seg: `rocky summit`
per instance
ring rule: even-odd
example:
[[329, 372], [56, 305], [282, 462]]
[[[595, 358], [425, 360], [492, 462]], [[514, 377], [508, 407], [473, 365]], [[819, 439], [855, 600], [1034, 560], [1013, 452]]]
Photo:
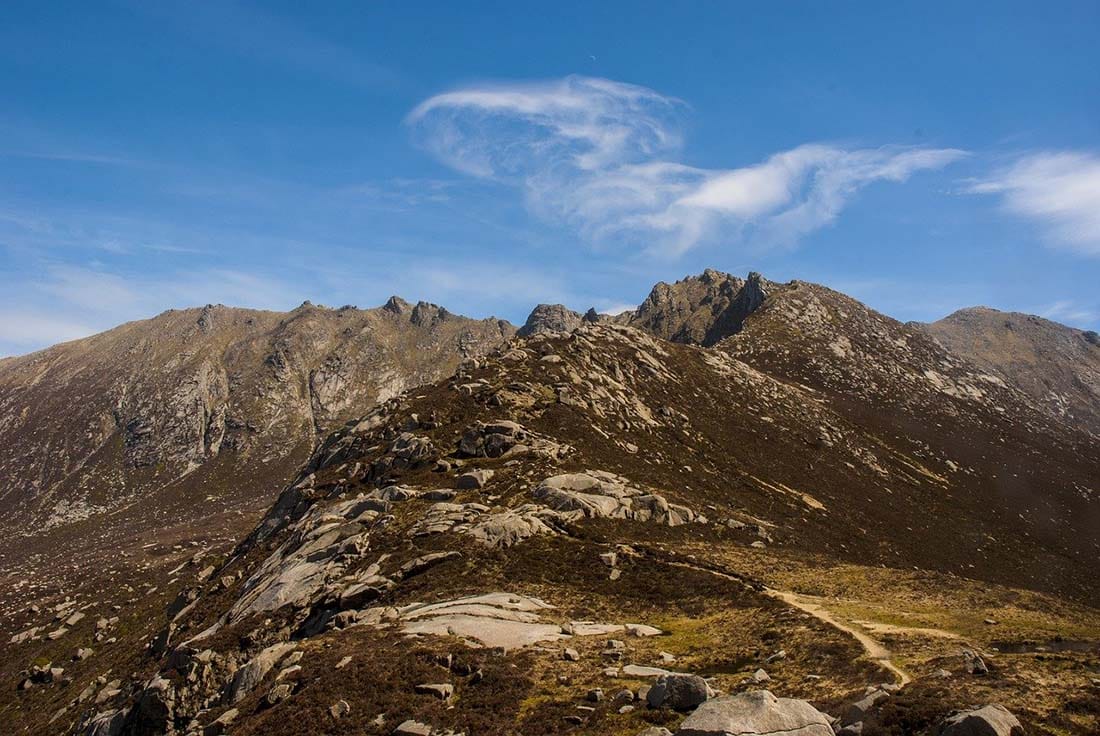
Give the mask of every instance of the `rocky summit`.
[[[541, 305], [516, 335], [505, 322], [465, 320], [436, 307], [393, 301], [374, 311], [302, 308], [286, 316], [217, 308], [180, 312], [0, 364], [5, 396], [1, 427], [19, 455], [5, 460], [5, 547], [0, 719], [12, 734], [321, 734], [713, 736], [788, 734], [1087, 734], [1100, 732], [1100, 443], [1087, 424], [1088, 391], [1074, 393], [1072, 411], [1035, 388], [1042, 361], [1020, 365], [994, 349], [963, 350], [934, 325], [901, 324], [823, 286], [711, 272], [657, 287], [637, 309], [613, 317]], [[996, 345], [999, 327], [967, 323], [989, 342]], [[1087, 376], [1084, 347], [1071, 370]]]

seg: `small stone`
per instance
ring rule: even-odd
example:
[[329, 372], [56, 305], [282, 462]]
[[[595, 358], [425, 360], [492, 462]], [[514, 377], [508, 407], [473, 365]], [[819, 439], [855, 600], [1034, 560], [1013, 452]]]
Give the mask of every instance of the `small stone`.
[[403, 722], [396, 727], [392, 733], [395, 736], [431, 736], [432, 728], [428, 725], [411, 719]]
[[352, 656], [345, 656], [335, 664], [335, 669], [338, 670], [345, 668], [352, 660]]
[[334, 719], [338, 719], [350, 713], [351, 708], [347, 701], [340, 699], [328, 709], [330, 714]]
[[785, 650], [781, 650], [766, 658], [765, 663], [770, 664], [776, 661], [784, 660], [787, 655]]
[[564, 660], [574, 662], [579, 661], [580, 655], [578, 651], [571, 648], [567, 648], [563, 650], [562, 656]]
[[603, 700], [603, 690], [599, 688], [595, 688], [588, 691], [586, 695], [586, 699], [591, 702], [599, 702]]
[[766, 683], [771, 681], [771, 678], [764, 669], [761, 668], [756, 670], [750, 678], [753, 683], [758, 684]]

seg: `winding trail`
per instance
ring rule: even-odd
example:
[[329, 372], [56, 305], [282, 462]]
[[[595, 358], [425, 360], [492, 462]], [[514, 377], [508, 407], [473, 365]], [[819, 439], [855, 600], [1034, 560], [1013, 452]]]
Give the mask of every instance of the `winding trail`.
[[813, 616], [823, 622], [852, 636], [863, 646], [869, 658], [873, 659], [896, 676], [898, 685], [903, 686], [911, 682], [910, 676], [894, 663], [891, 658], [891, 651], [858, 627], [840, 621], [811, 598], [787, 591], [766, 588], [765, 592], [768, 596], [776, 598]]
[[[896, 676], [898, 686], [903, 686], [911, 682], [911, 677], [892, 661], [890, 650], [873, 638], [862, 628], [839, 620], [812, 597], [792, 592], [763, 587], [764, 594], [782, 601], [853, 637], [863, 648], [867, 656]], [[672, 565], [710, 574], [718, 577], [748, 585], [744, 578], [708, 567], [677, 560], [666, 560]]]

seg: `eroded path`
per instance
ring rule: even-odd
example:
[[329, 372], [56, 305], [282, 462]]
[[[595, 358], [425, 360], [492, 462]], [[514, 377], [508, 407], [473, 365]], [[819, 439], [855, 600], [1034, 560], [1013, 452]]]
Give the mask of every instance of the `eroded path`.
[[893, 662], [890, 650], [869, 635], [857, 625], [842, 622], [811, 597], [790, 592], [767, 588], [765, 593], [803, 611], [828, 624], [852, 636], [862, 645], [868, 656], [896, 675], [898, 685], [904, 686], [911, 681], [910, 676]]
[[[762, 592], [769, 596], [780, 600], [853, 637], [864, 649], [868, 657], [876, 661], [896, 676], [898, 685], [903, 686], [911, 682], [911, 677], [892, 661], [892, 653], [880, 642], [873, 638], [858, 624], [842, 621], [827, 610], [813, 597], [776, 589], [764, 587]], [[744, 578], [709, 567], [681, 560], [669, 561], [673, 565], [706, 573], [727, 579], [748, 584]]]

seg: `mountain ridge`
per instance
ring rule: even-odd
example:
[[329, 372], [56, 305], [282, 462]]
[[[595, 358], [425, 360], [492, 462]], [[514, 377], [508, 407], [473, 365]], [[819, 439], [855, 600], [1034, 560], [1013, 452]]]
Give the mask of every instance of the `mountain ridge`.
[[[286, 457], [281, 475], [205, 462], [183, 478], [207, 496], [175, 490], [68, 523], [0, 551], [0, 582], [7, 584], [0, 713], [33, 733], [95, 733], [105, 723], [123, 734], [200, 733], [295, 734], [306, 731], [387, 734], [405, 720], [426, 723], [423, 733], [632, 734], [657, 723], [674, 729], [682, 716], [639, 695], [655, 667], [703, 673], [711, 688], [735, 695], [767, 685], [827, 713], [844, 714], [873, 687], [905, 685], [860, 711], [867, 736], [934, 728], [958, 708], [1002, 701], [1036, 734], [1083, 733], [1099, 722], [1073, 700], [1087, 684], [1088, 651], [1034, 659], [1000, 651], [1009, 642], [1088, 639], [1100, 630], [1100, 594], [1092, 564], [1100, 550], [1100, 512], [1095, 503], [1100, 444], [1008, 379], [948, 350], [919, 325], [903, 324], [825, 286], [708, 273], [653, 288], [652, 300], [615, 319], [545, 308], [524, 335], [391, 298], [373, 317], [305, 306], [273, 336], [237, 347], [273, 381], [282, 375], [311, 400], [298, 419], [318, 441]], [[357, 379], [325, 341], [356, 319], [369, 320], [374, 338], [398, 321], [421, 344], [455, 357], [452, 369], [391, 394], [371, 393], [372, 407], [341, 403]], [[217, 505], [243, 490], [210, 493], [220, 467], [231, 485], [250, 472], [263, 490], [244, 503]], [[66, 659], [60, 686], [33, 668]], [[212, 310], [203, 329], [216, 335], [233, 316]], [[101, 520], [113, 515], [132, 519], [108, 535]], [[97, 650], [86, 659], [68, 657], [74, 644]], [[989, 666], [985, 676], [973, 674], [976, 651]], [[631, 698], [599, 697], [626, 686]], [[142, 459], [140, 425], [131, 451]]]

